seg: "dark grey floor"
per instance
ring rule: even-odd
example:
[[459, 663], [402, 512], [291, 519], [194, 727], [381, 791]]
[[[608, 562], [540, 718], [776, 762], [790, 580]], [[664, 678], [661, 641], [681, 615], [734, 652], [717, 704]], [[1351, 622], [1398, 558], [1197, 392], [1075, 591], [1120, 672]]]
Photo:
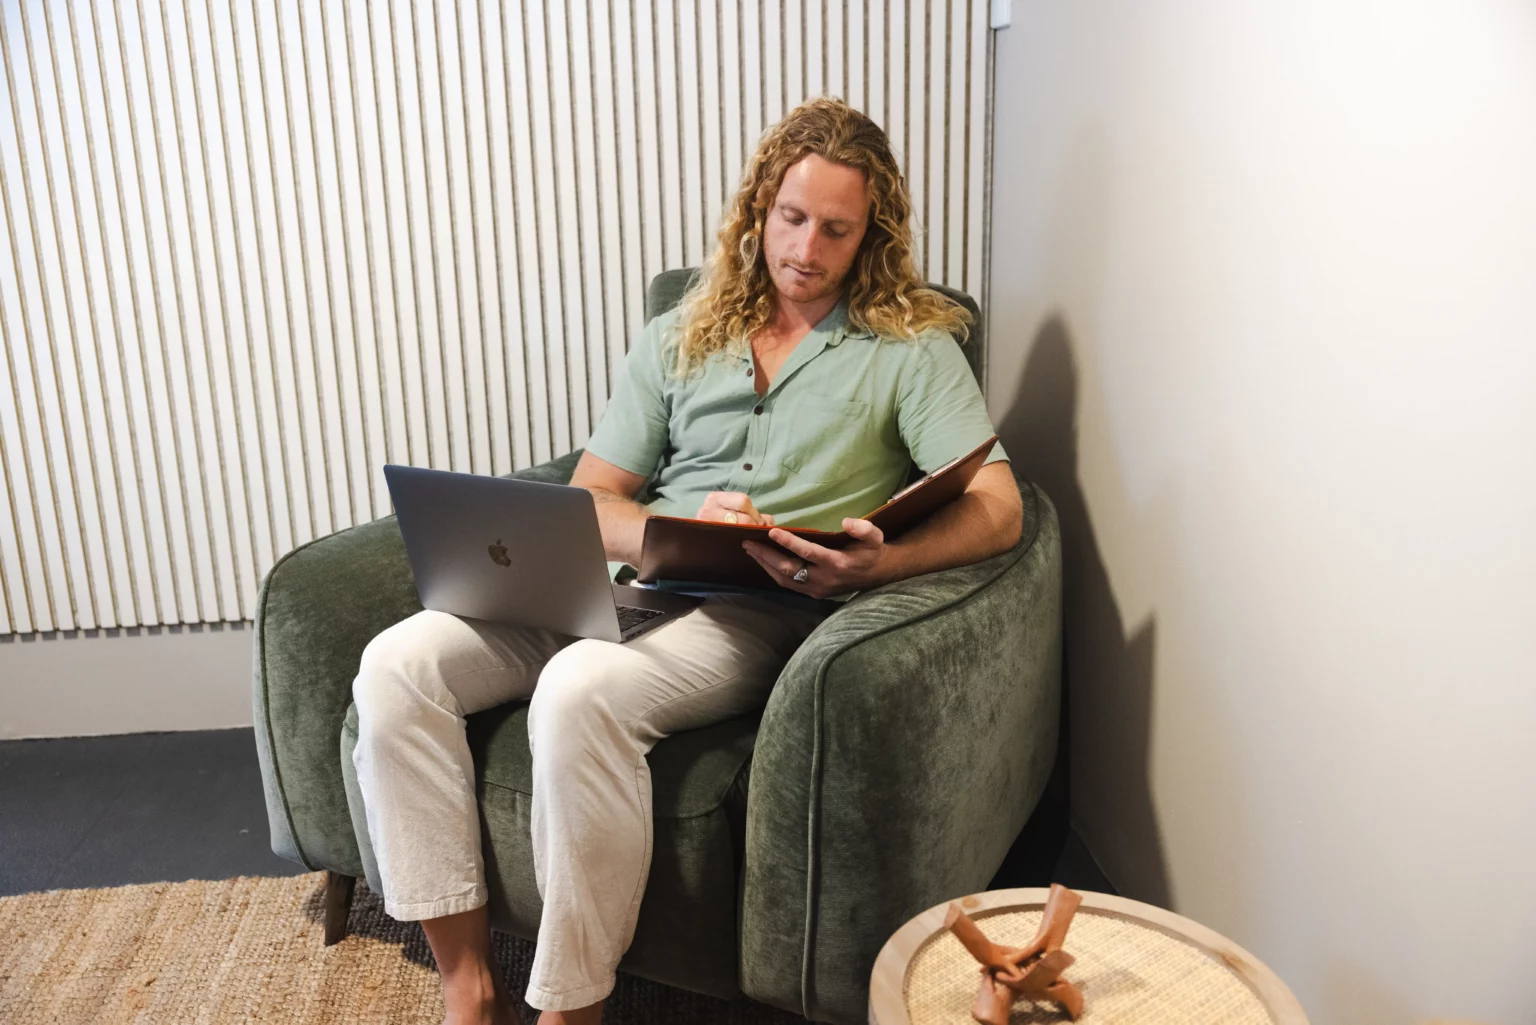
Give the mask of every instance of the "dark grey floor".
[[[49, 889], [97, 887], [143, 882], [298, 874], [304, 868], [272, 855], [252, 730], [232, 730], [0, 742], [0, 896]], [[1054, 880], [1079, 889], [1113, 892], [1077, 837], [1069, 830], [1061, 803], [1048, 797], [1021, 835], [992, 884], [992, 888], [1045, 885]]]
[[306, 870], [272, 854], [252, 730], [229, 730], [0, 742], [0, 895], [51, 889], [97, 887], [143, 882], [230, 878], [239, 875], [289, 875]]

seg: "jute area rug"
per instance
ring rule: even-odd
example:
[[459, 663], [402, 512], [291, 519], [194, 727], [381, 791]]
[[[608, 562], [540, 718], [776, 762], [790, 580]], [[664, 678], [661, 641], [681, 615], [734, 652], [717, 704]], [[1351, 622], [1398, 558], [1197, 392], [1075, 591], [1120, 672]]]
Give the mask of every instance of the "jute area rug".
[[[420, 927], [391, 920], [377, 897], [360, 882], [351, 912], [348, 938], [330, 948], [323, 945], [323, 874], [281, 878], [254, 878], [55, 891], [0, 898], [0, 1021], [7, 1025], [222, 1025], [247, 1022], [340, 1025], [347, 1023], [440, 1023], [443, 1013], [436, 970]], [[605, 1015], [605, 1025], [703, 1025], [796, 1025], [805, 1019], [742, 998], [728, 1003], [621, 974]], [[524, 993], [532, 959], [533, 944], [497, 933], [495, 953], [512, 994]], [[537, 1013], [523, 1005], [523, 1021], [533, 1023]]]

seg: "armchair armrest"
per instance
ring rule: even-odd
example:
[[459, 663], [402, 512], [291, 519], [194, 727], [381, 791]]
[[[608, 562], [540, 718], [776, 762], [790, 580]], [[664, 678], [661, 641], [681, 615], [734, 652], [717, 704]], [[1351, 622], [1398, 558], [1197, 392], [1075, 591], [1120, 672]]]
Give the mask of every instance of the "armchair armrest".
[[[263, 581], [255, 618], [253, 699], [255, 731], [274, 851], [311, 869], [329, 869], [355, 876], [364, 874], [347, 804], [339, 757], [339, 739], [361, 653], [375, 634], [421, 609], [395, 517], [390, 516], [316, 539], [291, 551], [276, 563]], [[581, 453], [576, 451], [556, 460], [509, 475], [514, 478], [567, 483]]]
[[937, 902], [985, 888], [1039, 798], [1055, 756], [1060, 702], [1061, 566], [1059, 529], [1054, 509], [1041, 490], [1021, 481], [1026, 518], [1020, 542], [1008, 552], [978, 563], [905, 580], [860, 595], [826, 620], [802, 645], [781, 675], [761, 721], [751, 774], [742, 901], [742, 984], [748, 995], [818, 1020], [861, 1023], [866, 1017], [869, 973], [881, 945], [907, 919]]

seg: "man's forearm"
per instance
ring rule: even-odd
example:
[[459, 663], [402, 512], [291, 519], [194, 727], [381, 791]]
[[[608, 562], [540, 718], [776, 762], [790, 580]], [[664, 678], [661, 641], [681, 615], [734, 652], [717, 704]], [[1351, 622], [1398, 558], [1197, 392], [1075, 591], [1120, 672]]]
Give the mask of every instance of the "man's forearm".
[[[1022, 526], [1022, 507], [1017, 498], [987, 490], [972, 489], [939, 510], [927, 520], [899, 539], [886, 545], [888, 559], [882, 573], [884, 583], [979, 561], [1005, 551], [1017, 542]], [[1010, 472], [1008, 483], [1013, 486]]]
[[644, 506], [617, 493], [600, 488], [588, 487], [594, 497], [599, 524], [607, 559], [639, 567], [644, 531], [644, 524], [649, 515]]

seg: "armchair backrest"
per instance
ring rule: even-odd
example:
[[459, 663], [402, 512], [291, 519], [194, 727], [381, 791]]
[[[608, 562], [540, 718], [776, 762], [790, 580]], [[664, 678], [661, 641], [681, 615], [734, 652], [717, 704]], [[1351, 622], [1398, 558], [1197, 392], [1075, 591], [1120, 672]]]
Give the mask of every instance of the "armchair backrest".
[[[648, 321], [672, 309], [679, 302], [699, 273], [696, 267], [662, 271], [653, 278], [647, 292], [645, 314]], [[982, 322], [978, 305], [969, 295], [946, 286], [930, 282], [926, 286], [943, 294], [964, 306], [972, 315], [973, 321], [969, 336], [960, 346], [978, 382], [982, 384], [985, 362], [985, 348]]]

